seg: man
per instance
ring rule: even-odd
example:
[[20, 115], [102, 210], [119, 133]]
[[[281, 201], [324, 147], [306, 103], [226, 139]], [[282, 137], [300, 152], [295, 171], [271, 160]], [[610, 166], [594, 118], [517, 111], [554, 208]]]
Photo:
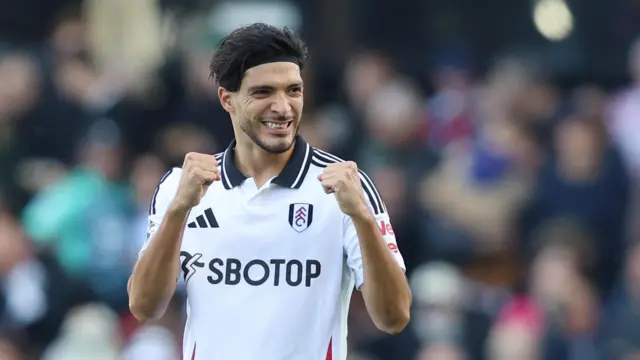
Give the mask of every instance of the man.
[[283, 360], [347, 359], [346, 326], [349, 301], [354, 286], [362, 291], [369, 314], [378, 328], [389, 333], [399, 333], [408, 322], [411, 296], [404, 272], [404, 264], [397, 247], [385, 206], [371, 181], [356, 165], [310, 146], [297, 134], [303, 107], [303, 82], [299, 73], [305, 62], [306, 47], [291, 31], [262, 24], [254, 24], [234, 31], [220, 42], [211, 62], [211, 75], [217, 82], [220, 102], [232, 119], [235, 139], [225, 152], [215, 155], [188, 153], [181, 169], [173, 169], [161, 181], [150, 207], [148, 240], [141, 252], [129, 283], [130, 308], [135, 317], [142, 321], [156, 318], [162, 314], [175, 289], [177, 276], [182, 275], [187, 287], [188, 311], [183, 353], [184, 359]]

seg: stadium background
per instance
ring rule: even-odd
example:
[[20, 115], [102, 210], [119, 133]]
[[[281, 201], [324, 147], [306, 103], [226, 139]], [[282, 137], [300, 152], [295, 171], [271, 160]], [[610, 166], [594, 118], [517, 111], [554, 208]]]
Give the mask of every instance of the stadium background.
[[312, 144], [356, 162], [374, 178], [391, 214], [398, 241], [407, 263], [415, 301], [411, 323], [402, 334], [390, 338], [373, 329], [359, 295], [353, 297], [350, 319], [351, 359], [386, 360], [640, 359], [640, 247], [636, 246], [640, 165], [640, 41], [640, 0], [393, 0], [219, 1], [207, 0], [0, 0], [0, 359], [72, 360], [77, 359], [178, 359], [184, 315], [182, 294], [177, 296], [163, 320], [140, 328], [127, 312], [126, 281], [145, 235], [147, 207], [157, 182], [168, 167], [180, 164], [186, 151], [220, 152], [233, 137], [229, 119], [217, 103], [215, 87], [208, 78], [208, 61], [219, 37], [237, 25], [259, 20], [300, 30], [310, 46], [310, 62], [305, 71], [306, 102], [302, 133]]

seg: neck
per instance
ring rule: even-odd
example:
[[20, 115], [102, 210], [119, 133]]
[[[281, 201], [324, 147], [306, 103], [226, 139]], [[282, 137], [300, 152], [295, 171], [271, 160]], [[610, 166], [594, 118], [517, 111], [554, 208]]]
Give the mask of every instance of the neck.
[[236, 165], [240, 171], [248, 177], [253, 178], [257, 186], [260, 187], [265, 184], [268, 180], [280, 174], [291, 157], [293, 152], [294, 146], [282, 153], [276, 154], [269, 153], [258, 146], [249, 139], [247, 143], [238, 141], [234, 150]]

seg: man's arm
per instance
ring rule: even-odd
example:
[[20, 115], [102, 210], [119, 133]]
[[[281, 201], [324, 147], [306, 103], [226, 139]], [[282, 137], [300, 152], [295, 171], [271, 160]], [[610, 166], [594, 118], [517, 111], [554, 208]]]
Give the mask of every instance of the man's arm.
[[136, 319], [143, 322], [161, 317], [164, 313], [176, 289], [176, 280], [179, 274], [180, 249], [184, 230], [190, 209], [173, 205], [170, 205], [157, 231], [152, 236], [153, 240], [141, 254], [134, 268], [128, 284], [129, 302], [130, 310]]
[[335, 195], [341, 210], [345, 215], [344, 244], [348, 265], [355, 275], [357, 288], [361, 289], [368, 312], [377, 328], [388, 333], [399, 333], [407, 325], [410, 316], [411, 294], [407, 280], [404, 274], [404, 263], [397, 247], [394, 234], [383, 201], [369, 178], [363, 173], [358, 171], [356, 163], [351, 162], [341, 162], [328, 165], [319, 178], [326, 193]]
[[214, 156], [205, 154], [189, 153], [186, 157], [181, 171], [169, 172], [161, 181], [152, 200], [150, 208], [148, 238], [141, 252], [128, 283], [129, 305], [132, 314], [140, 321], [145, 321], [162, 317], [175, 291], [179, 272], [180, 251], [184, 231], [189, 213], [194, 206], [198, 205], [211, 183], [220, 180], [218, 164]]
[[364, 208], [360, 216], [352, 216], [351, 219], [356, 230], [362, 256], [362, 264], [364, 281], [360, 289], [362, 293], [368, 312], [377, 328], [388, 333], [395, 334], [401, 332], [409, 322], [412, 297], [408, 283], [403, 270], [394, 258], [379, 229], [375, 218], [368, 208]]

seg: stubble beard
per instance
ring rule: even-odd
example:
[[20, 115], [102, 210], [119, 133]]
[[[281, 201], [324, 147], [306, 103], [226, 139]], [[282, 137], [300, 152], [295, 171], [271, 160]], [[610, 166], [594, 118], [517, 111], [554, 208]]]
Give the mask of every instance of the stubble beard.
[[[255, 125], [253, 121], [249, 119], [245, 119], [241, 124], [240, 128], [256, 145], [265, 151], [271, 154], [280, 154], [285, 152], [289, 150], [293, 145], [295, 141], [295, 136], [288, 142], [278, 142], [278, 144], [270, 145], [260, 139], [259, 135], [254, 126], [262, 126], [261, 122], [257, 120], [257, 125]], [[298, 133], [299, 122], [294, 121], [290, 126], [295, 126], [294, 135]]]

